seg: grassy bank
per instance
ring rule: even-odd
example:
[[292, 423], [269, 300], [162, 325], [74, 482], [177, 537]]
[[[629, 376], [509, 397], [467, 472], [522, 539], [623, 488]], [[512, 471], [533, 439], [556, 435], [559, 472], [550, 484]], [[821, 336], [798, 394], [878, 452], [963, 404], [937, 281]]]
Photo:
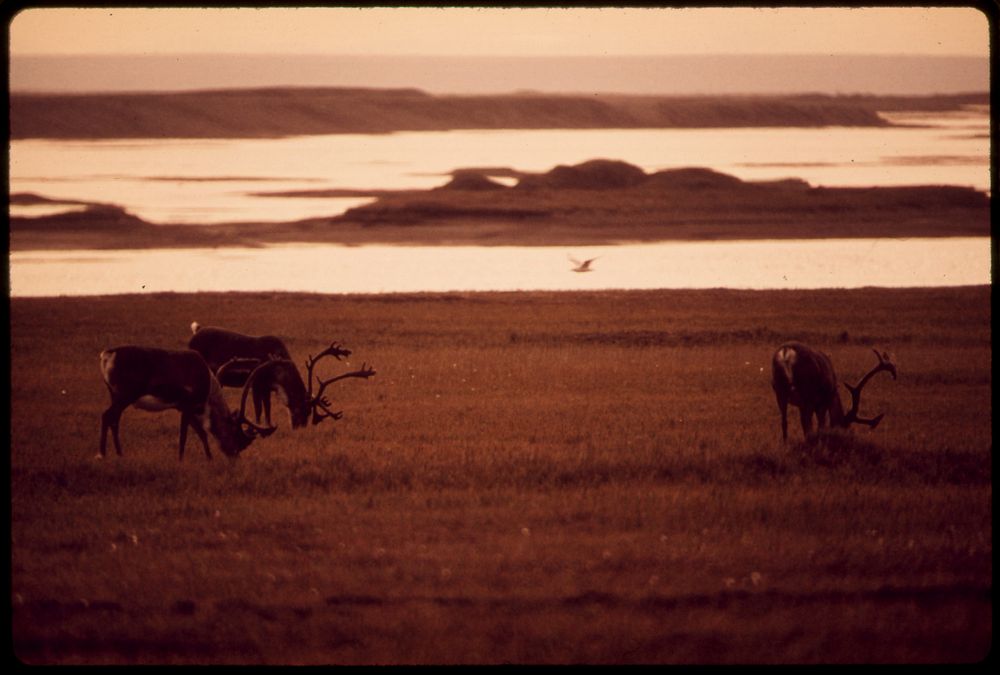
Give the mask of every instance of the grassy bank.
[[[692, 291], [413, 295], [356, 297], [267, 294], [198, 294], [11, 301], [11, 464], [13, 639], [16, 655], [32, 663], [534, 663], [967, 662], [985, 657], [991, 640], [991, 348], [989, 288], [797, 292]], [[277, 434], [251, 446], [237, 462], [207, 461], [191, 439], [184, 462], [176, 461], [177, 413], [126, 412], [121, 425], [125, 456], [95, 461], [99, 419], [108, 399], [96, 365], [100, 349], [127, 342], [182, 348], [191, 320], [284, 337], [297, 363], [335, 339], [354, 350], [349, 369], [367, 360], [379, 372], [372, 380], [340, 382], [332, 397], [345, 418], [292, 433], [282, 411]], [[887, 413], [881, 427], [803, 444], [799, 428], [783, 447], [767, 369], [772, 350], [785, 338], [800, 338], [830, 352], [843, 379], [854, 382], [874, 361], [871, 345], [895, 353], [900, 379], [877, 378], [864, 390], [863, 413]]]

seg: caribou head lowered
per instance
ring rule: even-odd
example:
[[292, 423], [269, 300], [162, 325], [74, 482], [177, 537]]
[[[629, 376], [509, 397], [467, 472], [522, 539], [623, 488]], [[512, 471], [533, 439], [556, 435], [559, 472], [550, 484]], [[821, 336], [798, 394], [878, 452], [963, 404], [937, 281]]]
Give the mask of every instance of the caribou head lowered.
[[352, 353], [334, 342], [315, 357], [310, 356], [306, 362], [307, 377], [305, 382], [291, 359], [288, 350], [279, 338], [272, 336], [254, 337], [218, 328], [205, 327], [193, 322], [189, 347], [201, 353], [224, 386], [243, 386], [251, 372], [261, 367], [252, 388], [255, 417], [259, 422], [262, 411], [266, 422], [270, 425], [270, 394], [274, 392], [289, 410], [292, 427], [297, 428], [307, 425], [310, 419], [314, 425], [327, 418], [340, 419], [343, 413], [330, 410], [330, 402], [323, 394], [326, 386], [335, 381], [349, 377], [371, 378], [375, 371], [363, 365], [362, 369], [341, 375], [324, 381], [316, 377], [320, 389], [313, 395], [314, 368], [323, 357], [331, 356], [338, 360]]
[[881, 414], [873, 418], [862, 418], [859, 413], [861, 392], [866, 383], [876, 374], [883, 371], [889, 372], [895, 380], [898, 373], [888, 353], [873, 350], [879, 362], [854, 386], [844, 383], [852, 398], [851, 408], [845, 412], [837, 388], [837, 378], [830, 358], [825, 354], [798, 342], [787, 342], [777, 349], [772, 360], [772, 384], [781, 416], [782, 439], [787, 440], [787, 405], [791, 404], [799, 408], [803, 432], [807, 435], [812, 432], [812, 416], [816, 416], [819, 428], [824, 428], [828, 415], [830, 425], [847, 429], [852, 424], [864, 424], [874, 429], [885, 415]]
[[100, 353], [100, 368], [111, 397], [111, 403], [102, 416], [100, 456], [106, 455], [107, 430], [111, 430], [117, 454], [122, 455], [119, 433], [120, 416], [129, 405], [151, 411], [178, 409], [181, 414], [179, 457], [183, 459], [188, 425], [192, 428], [202, 442], [206, 456], [211, 459], [206, 430], [216, 437], [222, 451], [234, 459], [257, 437], [268, 437], [277, 427], [260, 427], [245, 418], [245, 405], [248, 392], [257, 376], [257, 371], [250, 373], [242, 393], [240, 410], [233, 412], [229, 411], [219, 383], [201, 356], [192, 350], [169, 350], [129, 345], [106, 350]]

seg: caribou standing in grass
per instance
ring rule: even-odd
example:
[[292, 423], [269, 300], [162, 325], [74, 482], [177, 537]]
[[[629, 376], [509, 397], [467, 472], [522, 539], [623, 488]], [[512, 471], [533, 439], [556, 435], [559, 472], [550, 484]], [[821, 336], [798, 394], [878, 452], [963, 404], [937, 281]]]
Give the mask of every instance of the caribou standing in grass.
[[183, 460], [188, 426], [192, 428], [201, 440], [207, 459], [212, 457], [205, 431], [215, 436], [223, 453], [234, 459], [258, 437], [268, 437], [277, 427], [260, 427], [245, 418], [246, 395], [258, 376], [259, 368], [250, 374], [244, 386], [239, 411], [230, 412], [217, 379], [199, 354], [191, 350], [169, 350], [129, 345], [106, 350], [100, 353], [100, 369], [111, 396], [111, 405], [103, 412], [100, 445], [100, 457], [106, 456], [107, 431], [111, 430], [117, 454], [123, 455], [119, 435], [119, 424], [122, 413], [129, 406], [150, 411], [177, 409], [181, 414], [179, 445], [179, 457]]
[[844, 383], [852, 398], [851, 408], [845, 413], [838, 391], [836, 375], [830, 358], [824, 353], [797, 342], [788, 342], [778, 348], [772, 359], [772, 383], [781, 415], [782, 440], [787, 441], [787, 407], [789, 403], [799, 408], [803, 432], [807, 437], [812, 431], [812, 419], [815, 414], [819, 428], [824, 428], [828, 416], [831, 427], [849, 428], [851, 424], [864, 424], [874, 429], [882, 419], [883, 413], [874, 418], [863, 418], [859, 416], [861, 390], [874, 375], [883, 371], [889, 372], [895, 380], [898, 373], [888, 353], [874, 350], [879, 363], [854, 386]]
[[334, 356], [338, 361], [352, 353], [334, 342], [315, 357], [309, 356], [306, 362], [307, 384], [301, 377], [281, 339], [274, 336], [251, 336], [215, 327], [203, 327], [194, 321], [191, 325], [192, 334], [188, 346], [202, 355], [223, 386], [242, 387], [252, 372], [259, 372], [252, 386], [252, 396], [256, 421], [260, 421], [262, 411], [266, 423], [270, 426], [271, 392], [275, 393], [288, 409], [293, 429], [306, 426], [311, 418], [314, 425], [327, 418], [336, 420], [342, 418], [342, 412], [329, 410], [330, 402], [324, 395], [325, 388], [334, 382], [347, 378], [369, 378], [376, 373], [364, 363], [361, 369], [323, 380], [317, 376], [318, 390], [313, 394], [313, 371], [318, 361], [326, 356]]

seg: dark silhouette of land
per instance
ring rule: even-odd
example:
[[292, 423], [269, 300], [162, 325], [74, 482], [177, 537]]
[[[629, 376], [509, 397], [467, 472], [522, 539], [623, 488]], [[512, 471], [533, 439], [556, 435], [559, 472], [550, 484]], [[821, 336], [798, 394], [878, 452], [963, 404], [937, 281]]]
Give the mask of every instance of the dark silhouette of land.
[[819, 87], [828, 92], [863, 92], [880, 95], [908, 95], [945, 94], [989, 90], [990, 56], [956, 56], [844, 54], [732, 54], [621, 56], [604, 53], [585, 56], [451, 56], [351, 54], [110, 54], [24, 55], [13, 52], [10, 59], [10, 91], [62, 93], [126, 92], [177, 91], [279, 87], [417, 88], [438, 94], [488, 95], [512, 91], [529, 91], [568, 94], [595, 92], [665, 96], [749, 94], [760, 95], [813, 93]]
[[888, 126], [878, 112], [896, 110], [927, 111], [955, 110], [966, 104], [988, 104], [989, 93], [910, 97], [802, 95], [790, 96], [698, 96], [570, 95], [527, 93], [486, 96], [432, 95], [417, 89], [311, 88], [276, 88], [179, 92], [95, 94], [10, 94], [10, 138], [108, 139], [113, 138], [253, 138], [319, 134], [470, 129], [540, 129], [762, 127]]

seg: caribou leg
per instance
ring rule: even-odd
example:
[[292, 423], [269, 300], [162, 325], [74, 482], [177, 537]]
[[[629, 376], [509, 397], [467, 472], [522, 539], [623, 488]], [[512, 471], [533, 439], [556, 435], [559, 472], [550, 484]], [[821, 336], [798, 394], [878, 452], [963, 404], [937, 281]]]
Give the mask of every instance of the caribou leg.
[[804, 435], [808, 437], [812, 432], [812, 418], [814, 413], [813, 410], [806, 406], [802, 406], [800, 409], [800, 419]]
[[113, 440], [118, 456], [122, 456], [122, 451], [119, 436], [119, 426], [120, 418], [124, 410], [124, 406], [115, 405], [113, 402], [106, 411], [102, 414], [102, 426], [100, 442], [100, 454], [102, 457], [106, 455], [106, 448], [107, 432], [110, 427]]
[[209, 446], [207, 435], [204, 429], [204, 421], [202, 416], [196, 413], [193, 415], [194, 421], [191, 425], [202, 444], [207, 459], [212, 460], [212, 455]]
[[181, 414], [179, 441], [179, 461], [182, 461], [184, 454], [188, 427], [190, 424], [191, 413], [184, 411]]
[[787, 441], [787, 406], [788, 402], [787, 397], [776, 391], [777, 404], [780, 412], [781, 420], [781, 428], [783, 441]]
[[203, 427], [201, 416], [194, 412], [182, 412], [180, 443], [180, 458], [182, 461], [184, 452], [186, 439], [186, 435], [188, 427], [194, 430], [203, 446], [207, 459], [211, 460], [212, 456], [210, 451], [206, 432]]
[[258, 392], [254, 391], [252, 398], [255, 418], [255, 422], [260, 422], [262, 409], [264, 405], [264, 398], [258, 395]]
[[[268, 394], [263, 397], [261, 401], [262, 406], [264, 415], [265, 422], [268, 427], [272, 426], [271, 417], [271, 397], [269, 391]], [[259, 422], [259, 413], [257, 419]]]
[[205, 454], [207, 459], [210, 460], [212, 459], [212, 455], [209, 446], [207, 435], [200, 425], [192, 425], [192, 427], [202, 443]]
[[255, 422], [260, 422], [262, 411], [264, 415], [266, 423], [268, 427], [272, 426], [270, 414], [271, 410], [271, 389], [265, 385], [261, 385], [259, 382], [255, 381], [252, 387], [252, 396], [255, 418]]

